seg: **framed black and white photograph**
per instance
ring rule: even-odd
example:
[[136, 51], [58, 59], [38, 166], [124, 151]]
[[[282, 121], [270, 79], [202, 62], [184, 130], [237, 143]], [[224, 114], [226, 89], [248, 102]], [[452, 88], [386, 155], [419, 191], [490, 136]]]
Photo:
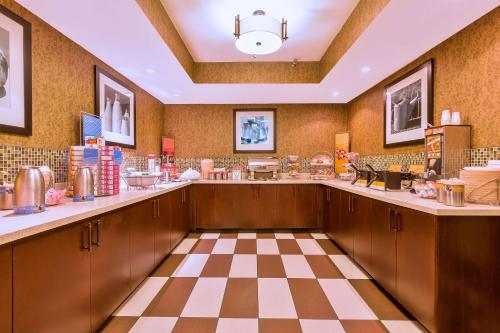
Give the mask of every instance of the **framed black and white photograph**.
[[233, 127], [234, 153], [276, 153], [276, 123], [275, 119], [276, 109], [235, 109], [234, 114]]
[[134, 91], [122, 82], [97, 66], [95, 67], [96, 83], [96, 114], [102, 118], [102, 134], [105, 138], [107, 144], [113, 145], [117, 145], [122, 147], [136, 149], [136, 96]]
[[432, 75], [433, 67], [433, 59], [430, 60], [419, 66], [405, 75], [392, 82], [384, 88], [385, 102], [384, 127], [384, 147], [424, 143], [424, 131], [428, 124], [433, 124], [433, 79]]
[[0, 132], [12, 133], [22, 135], [32, 135], [32, 85], [31, 78], [32, 74], [31, 59], [31, 24], [25, 20], [4, 7], [0, 5]]

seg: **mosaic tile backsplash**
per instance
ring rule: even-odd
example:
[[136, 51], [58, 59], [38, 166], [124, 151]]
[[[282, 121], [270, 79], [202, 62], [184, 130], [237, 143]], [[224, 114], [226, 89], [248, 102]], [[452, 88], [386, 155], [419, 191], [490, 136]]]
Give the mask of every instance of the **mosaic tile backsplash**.
[[[67, 182], [67, 171], [66, 150], [9, 146], [0, 144], [0, 178], [7, 182], [13, 182], [19, 168], [23, 165], [41, 166], [46, 165], [50, 167], [54, 172], [56, 182]], [[370, 156], [361, 156], [356, 163], [357, 166], [363, 168], [368, 163], [378, 170], [382, 170], [393, 164], [397, 164], [401, 165], [405, 168], [411, 165], [424, 163], [424, 153], [412, 153], [410, 154], [401, 154]], [[486, 148], [475, 148], [467, 151], [459, 158], [466, 159], [466, 165], [477, 166], [481, 166], [486, 164], [488, 160], [495, 159], [500, 159], [500, 147], [488, 147]], [[122, 171], [128, 167], [132, 167], [139, 171], [147, 171], [147, 156], [124, 156]], [[215, 167], [225, 167], [230, 170], [234, 165], [247, 166], [247, 158], [243, 157], [219, 157], [214, 159]], [[203, 158], [195, 157], [191, 158], [179, 157], [175, 161], [177, 168], [182, 172], [190, 168], [200, 171], [200, 163]], [[300, 158], [301, 169], [300, 172], [309, 172], [310, 157]], [[281, 172], [288, 172], [288, 163], [286, 157], [280, 157]]]

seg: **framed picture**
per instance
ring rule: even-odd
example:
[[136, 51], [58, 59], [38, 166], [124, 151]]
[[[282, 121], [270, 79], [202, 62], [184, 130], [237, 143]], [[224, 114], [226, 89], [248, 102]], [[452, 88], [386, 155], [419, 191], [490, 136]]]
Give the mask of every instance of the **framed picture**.
[[31, 40], [31, 24], [25, 20], [4, 7], [0, 5], [0, 132], [4, 132], [28, 136], [32, 134], [32, 87]]
[[106, 138], [106, 143], [132, 149], [136, 149], [136, 96], [134, 91], [122, 82], [97, 66], [95, 68], [95, 75], [96, 79], [95, 88], [96, 114], [102, 118], [102, 135]]
[[387, 85], [384, 89], [385, 102], [384, 123], [384, 147], [388, 147], [402, 145], [419, 144], [424, 142], [424, 131], [428, 124], [433, 124], [433, 60], [431, 59], [410, 72]]
[[276, 123], [275, 119], [276, 109], [234, 109], [233, 134], [234, 153], [276, 153]]

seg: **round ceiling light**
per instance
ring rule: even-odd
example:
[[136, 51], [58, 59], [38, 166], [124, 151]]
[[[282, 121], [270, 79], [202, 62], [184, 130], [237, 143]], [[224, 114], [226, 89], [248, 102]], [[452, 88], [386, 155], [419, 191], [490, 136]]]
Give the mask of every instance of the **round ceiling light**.
[[236, 46], [238, 50], [244, 53], [254, 55], [261, 55], [273, 53], [280, 49], [284, 41], [288, 39], [287, 32], [287, 21], [283, 18], [281, 22], [274, 18], [266, 15], [264, 11], [260, 10], [256, 10], [252, 16], [240, 20], [239, 14], [235, 18], [235, 28]]

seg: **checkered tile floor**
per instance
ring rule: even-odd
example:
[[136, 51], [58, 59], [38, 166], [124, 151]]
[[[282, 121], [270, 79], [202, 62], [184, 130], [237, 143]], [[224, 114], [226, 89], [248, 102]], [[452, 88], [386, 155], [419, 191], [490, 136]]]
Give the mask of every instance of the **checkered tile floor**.
[[369, 333], [389, 332], [394, 333], [426, 332], [419, 324], [406, 317], [373, 283], [363, 270], [359, 268], [346, 256], [324, 234], [294, 233], [204, 233], [189, 235], [160, 266], [115, 313], [103, 332], [174, 332], [189, 333], [218, 332], [222, 333], [281, 332], [291, 333], [295, 332], [318, 333], [326, 332]]

